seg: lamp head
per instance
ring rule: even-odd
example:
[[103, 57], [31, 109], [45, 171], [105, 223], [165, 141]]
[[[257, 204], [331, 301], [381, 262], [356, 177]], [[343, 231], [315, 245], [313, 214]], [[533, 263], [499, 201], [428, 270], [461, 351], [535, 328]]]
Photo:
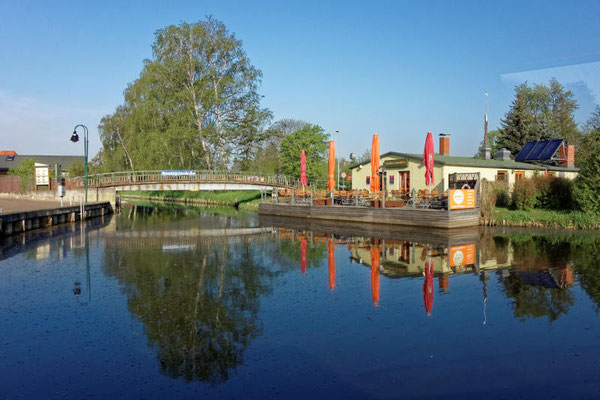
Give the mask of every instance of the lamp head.
[[73, 143], [75, 143], [79, 141], [79, 137], [77, 133], [75, 132], [77, 131], [74, 131], [70, 139]]

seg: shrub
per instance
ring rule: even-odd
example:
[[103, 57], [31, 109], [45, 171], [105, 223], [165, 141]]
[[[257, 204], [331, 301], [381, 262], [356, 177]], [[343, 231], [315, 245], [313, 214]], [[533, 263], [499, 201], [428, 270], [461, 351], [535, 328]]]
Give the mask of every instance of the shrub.
[[536, 205], [537, 201], [537, 188], [535, 183], [533, 179], [522, 179], [514, 184], [511, 195], [511, 204], [514, 209], [521, 210], [527, 210], [532, 209]]

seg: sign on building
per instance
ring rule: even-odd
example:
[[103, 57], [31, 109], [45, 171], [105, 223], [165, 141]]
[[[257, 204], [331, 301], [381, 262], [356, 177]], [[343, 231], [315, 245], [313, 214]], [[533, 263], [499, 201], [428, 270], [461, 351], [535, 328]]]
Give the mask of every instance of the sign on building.
[[475, 189], [449, 189], [449, 210], [476, 208], [476, 200]]
[[408, 165], [408, 160], [404, 158], [405, 159], [400, 159], [386, 160], [384, 161], [383, 166], [386, 168], [406, 168]]

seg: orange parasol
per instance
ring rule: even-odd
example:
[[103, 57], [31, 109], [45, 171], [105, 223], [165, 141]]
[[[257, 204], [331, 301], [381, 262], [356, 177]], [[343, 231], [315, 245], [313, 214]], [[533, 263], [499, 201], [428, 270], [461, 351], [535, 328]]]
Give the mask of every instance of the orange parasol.
[[334, 141], [330, 141], [329, 144], [329, 148], [328, 171], [328, 190], [331, 191], [335, 188], [335, 145]]
[[370, 191], [378, 191], [380, 190], [378, 170], [379, 170], [380, 158], [379, 138], [378, 134], [374, 134], [373, 136], [371, 156], [371, 172]]
[[370, 247], [371, 263], [371, 285], [373, 302], [376, 307], [380, 299], [379, 292], [380, 292], [379, 259], [379, 248], [375, 246]]
[[328, 240], [328, 257], [329, 279], [329, 286], [331, 290], [335, 290], [335, 261], [333, 241], [330, 237]]

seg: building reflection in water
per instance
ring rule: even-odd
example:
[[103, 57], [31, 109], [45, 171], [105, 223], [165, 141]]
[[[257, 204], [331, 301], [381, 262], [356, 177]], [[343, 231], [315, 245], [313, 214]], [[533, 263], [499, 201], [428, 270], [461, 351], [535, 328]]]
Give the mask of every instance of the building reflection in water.
[[[316, 242], [326, 242], [330, 289], [335, 289], [335, 263], [333, 251], [336, 244], [344, 244], [348, 246], [351, 261], [370, 267], [372, 301], [376, 306], [380, 304], [380, 274], [390, 278], [423, 277], [423, 302], [427, 315], [432, 315], [435, 295], [434, 281], [437, 277], [440, 294], [451, 294], [451, 276], [461, 274], [476, 274], [481, 284], [482, 325], [487, 324], [488, 285], [494, 271], [506, 297], [514, 299], [511, 303], [516, 317], [529, 318], [547, 317], [552, 321], [565, 312], [574, 301], [568, 289], [575, 279], [572, 262], [567, 258], [559, 256], [551, 245], [532, 237], [525, 241], [517, 235], [513, 241], [510, 237], [481, 237], [477, 232], [471, 240], [466, 239], [428, 242], [353, 236], [341, 236], [323, 232], [277, 228], [278, 239], [288, 239], [296, 235], [300, 237], [314, 237]], [[300, 261], [301, 269], [304, 262], [301, 255]], [[301, 243], [301, 254], [305, 251]]]

